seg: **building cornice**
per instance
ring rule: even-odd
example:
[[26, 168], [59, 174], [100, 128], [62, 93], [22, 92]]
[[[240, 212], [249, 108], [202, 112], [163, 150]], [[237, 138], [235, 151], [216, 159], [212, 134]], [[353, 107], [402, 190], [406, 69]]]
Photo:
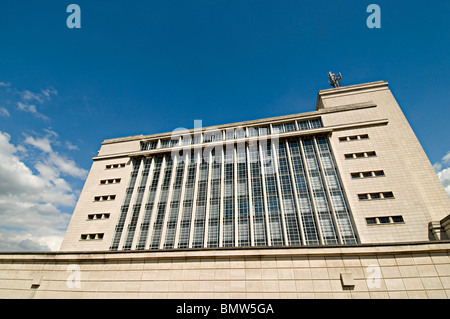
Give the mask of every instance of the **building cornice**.
[[261, 247], [209, 248], [160, 250], [126, 251], [99, 251], [85, 252], [81, 251], [65, 252], [0, 252], [0, 261], [31, 262], [48, 262], [48, 261], [64, 263], [70, 261], [82, 262], [130, 260], [137, 261], [141, 260], [164, 259], [179, 259], [194, 258], [198, 259], [207, 258], [252, 258], [275, 257], [317, 257], [321, 256], [326, 257], [338, 256], [387, 255], [396, 255], [416, 253], [450, 252], [450, 241], [446, 241], [426, 242], [387, 243], [344, 245], [310, 246], [303, 246], [277, 247], [271, 246]]

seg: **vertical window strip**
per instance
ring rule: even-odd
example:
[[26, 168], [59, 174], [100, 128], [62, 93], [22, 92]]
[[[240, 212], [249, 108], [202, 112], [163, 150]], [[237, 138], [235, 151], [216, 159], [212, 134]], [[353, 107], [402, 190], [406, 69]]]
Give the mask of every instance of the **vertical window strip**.
[[163, 157], [158, 157], [154, 159], [155, 165], [153, 170], [153, 174], [149, 188], [149, 194], [148, 192], [147, 202], [145, 206], [144, 216], [140, 228], [140, 234], [138, 243], [136, 247], [137, 250], [141, 250], [145, 249], [152, 213], [154, 207], [154, 203], [155, 199], [161, 171], [161, 167], [163, 159]]
[[168, 219], [166, 225], [166, 232], [163, 249], [170, 249], [174, 248], [175, 237], [176, 233], [176, 228], [178, 220], [179, 211], [181, 196], [181, 191], [183, 179], [185, 168], [185, 162], [182, 160], [177, 163], [175, 179], [173, 185], [173, 191], [172, 198], [170, 203]]
[[247, 154], [245, 145], [237, 148], [237, 201], [238, 235], [238, 246], [250, 246], [250, 225], [249, 208], [248, 185], [247, 162]]
[[233, 148], [226, 147], [224, 150], [224, 192], [223, 225], [223, 230], [222, 247], [230, 247], [234, 246], [234, 207], [234, 152]]
[[169, 188], [173, 170], [173, 161], [170, 155], [165, 157], [166, 163], [164, 171], [159, 199], [157, 207], [157, 211], [155, 220], [153, 224], [153, 229], [150, 244], [150, 249], [158, 249], [160, 245], [163, 224], [166, 212]]
[[280, 182], [281, 193], [282, 197], [283, 209], [285, 221], [288, 242], [287, 245], [301, 245], [301, 238], [297, 213], [291, 179], [288, 160], [287, 158], [286, 145], [284, 142], [281, 142], [278, 149], [278, 174]]
[[310, 179], [312, 187], [312, 191], [317, 212], [324, 242], [324, 244], [338, 244], [338, 240], [331, 212], [327, 198], [324, 184], [321, 175], [316, 152], [314, 146], [314, 142], [312, 138], [303, 139], [303, 149], [307, 164], [307, 169]]
[[142, 173], [141, 181], [137, 191], [137, 195], [133, 209], [133, 213], [130, 222], [128, 226], [128, 230], [125, 243], [123, 247], [124, 250], [130, 250], [132, 246], [133, 240], [134, 238], [138, 220], [146, 185], [147, 183], [148, 177], [152, 162], [152, 158], [149, 157], [144, 160], [144, 167]]
[[349, 211], [338, 174], [332, 155], [327, 137], [324, 136], [316, 138], [318, 148], [320, 157], [326, 178], [331, 198], [342, 240], [344, 244], [357, 244], [357, 239], [352, 224]]
[[306, 177], [306, 173], [302, 157], [300, 144], [299, 141], [292, 140], [288, 142], [291, 158], [292, 167], [294, 175], [295, 185], [297, 193], [297, 197], [300, 208], [300, 212], [306, 244], [307, 245], [316, 245], [320, 244], [319, 236], [316, 222], [314, 217], [314, 213], [311, 201], [311, 196]]
[[216, 154], [213, 161], [211, 168], [212, 172], [211, 173], [210, 207], [209, 211], [208, 224], [208, 232], [207, 247], [219, 247], [220, 215], [220, 209], [221, 187], [221, 182], [222, 158], [221, 160], [222, 154], [218, 155]]
[[141, 163], [141, 159], [133, 161], [133, 168], [130, 179], [128, 187], [126, 190], [126, 194], [121, 210], [120, 216], [117, 224], [115, 229], [115, 233], [113, 237], [113, 241], [110, 247], [110, 250], [117, 250], [119, 246], [128, 211], [129, 210], [129, 206], [134, 189], [135, 184]]
[[284, 245], [284, 239], [281, 218], [281, 212], [279, 200], [278, 195], [278, 190], [275, 173], [274, 166], [274, 161], [271, 150], [271, 142], [268, 140], [266, 145], [261, 145], [262, 157], [263, 161], [262, 165], [264, 169], [265, 178], [265, 182], [267, 201], [267, 207], [269, 219], [269, 225], [271, 241], [271, 245], [276, 246]]
[[252, 210], [253, 218], [254, 238], [254, 242], [255, 246], [267, 246], [267, 241], [266, 226], [264, 201], [262, 180], [261, 173], [261, 164], [259, 152], [259, 148], [257, 143], [249, 145], [250, 170], [251, 182]]
[[178, 244], [177, 248], [188, 248], [189, 244], [190, 228], [191, 224], [194, 195], [195, 183], [197, 168], [196, 154], [192, 151], [191, 153], [187, 170], [187, 175], [185, 185], [185, 192], [183, 202], [181, 219], [179, 237]]
[[198, 187], [197, 197], [196, 202], [196, 209], [194, 225], [193, 233], [193, 237], [192, 248], [199, 248], [204, 247], [204, 242], [206, 211], [206, 206], [208, 186], [209, 166], [208, 160], [202, 155], [202, 160], [199, 166], [199, 179], [197, 183]]

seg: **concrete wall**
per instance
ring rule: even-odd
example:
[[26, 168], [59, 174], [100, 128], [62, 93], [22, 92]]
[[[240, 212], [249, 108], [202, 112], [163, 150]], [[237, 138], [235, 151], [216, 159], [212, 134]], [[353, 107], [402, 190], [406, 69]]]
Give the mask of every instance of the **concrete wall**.
[[390, 298], [450, 298], [450, 241], [402, 244], [366, 245], [339, 247], [317, 247], [246, 249], [215, 249], [163, 251], [71, 253], [0, 253], [0, 298], [218, 298]]

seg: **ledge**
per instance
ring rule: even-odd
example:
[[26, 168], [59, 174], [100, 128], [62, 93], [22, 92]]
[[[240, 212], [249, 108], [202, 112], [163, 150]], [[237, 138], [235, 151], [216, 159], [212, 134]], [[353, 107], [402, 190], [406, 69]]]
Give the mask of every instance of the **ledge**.
[[212, 248], [190, 249], [127, 251], [62, 252], [0, 252], [0, 261], [5, 262], [51, 262], [60, 263], [71, 261], [83, 262], [108, 261], [121, 261], [128, 260], [132, 261], [157, 260], [184, 259], [239, 258], [286, 257], [325, 257], [342, 256], [387, 255], [394, 255], [417, 253], [440, 252], [448, 253], [450, 250], [450, 240], [431, 242], [390, 243], [374, 244], [340, 245], [316, 246], [267, 247]]

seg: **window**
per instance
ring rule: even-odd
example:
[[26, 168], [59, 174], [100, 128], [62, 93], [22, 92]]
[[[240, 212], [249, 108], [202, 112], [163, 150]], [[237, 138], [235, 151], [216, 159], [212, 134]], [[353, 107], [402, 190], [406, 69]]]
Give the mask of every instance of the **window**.
[[372, 157], [376, 156], [376, 152], [375, 151], [371, 151], [369, 152], [363, 152], [355, 153], [345, 154], [345, 159], [361, 158], [368, 157]]
[[394, 198], [394, 196], [392, 192], [381, 192], [379, 193], [374, 193], [362, 194], [358, 194], [358, 198], [361, 200], [365, 200], [368, 199], [372, 200], [387, 199]]
[[169, 139], [165, 139], [167, 140], [161, 140], [161, 146], [159, 147], [163, 148], [166, 148], [170, 146], [170, 142], [171, 140]]
[[286, 132], [296, 131], [295, 123], [293, 122], [288, 122], [290, 123], [274, 124], [272, 126], [272, 134], [276, 134]]
[[116, 195], [105, 195], [103, 196], [96, 196], [94, 197], [94, 201], [102, 201], [115, 200]]
[[403, 223], [404, 221], [402, 216], [392, 216], [391, 218], [393, 223]]
[[121, 168], [125, 167], [126, 163], [122, 163], [118, 164], [114, 164], [106, 165], [106, 169], [110, 169]]
[[383, 170], [379, 170], [377, 171], [358, 172], [352, 173], [351, 174], [352, 179], [366, 178], [370, 178], [375, 177], [385, 176], [384, 172]]
[[380, 224], [388, 224], [389, 222], [389, 218], [387, 217], [379, 217], [378, 219]]
[[141, 142], [141, 151], [147, 150], [151, 150], [156, 149], [158, 142], [158, 140], [155, 140], [151, 141]]
[[113, 179], [101, 180], [100, 183], [101, 185], [114, 184], [120, 183], [121, 179], [119, 178], [115, 178], [117, 179]]
[[385, 176], [384, 171], [382, 170], [378, 171], [374, 171], [374, 175], [377, 177], [381, 176]]
[[109, 213], [99, 213], [95, 214], [89, 214], [88, 216], [88, 220], [94, 220], [109, 219], [110, 215]]
[[368, 134], [361, 134], [363, 135], [359, 135], [349, 136], [339, 137], [339, 141], [342, 142], [353, 141], [367, 139], [369, 138]]
[[372, 193], [371, 195], [370, 193], [370, 198], [373, 199], [380, 199], [381, 197], [379, 193]]
[[323, 127], [322, 123], [320, 118], [318, 119], [307, 120], [299, 121], [297, 122], [299, 131], [300, 130], [304, 130], [318, 128]]
[[372, 217], [366, 218], [366, 221], [367, 225], [378, 225], [391, 224], [395, 224], [404, 223], [403, 217], [401, 216], [384, 216], [382, 217]]
[[212, 142], [217, 141], [221, 141], [222, 139], [222, 131], [213, 131], [215, 132], [210, 132], [204, 133], [204, 143]]
[[237, 128], [235, 131], [235, 138], [237, 139], [241, 138], [245, 138], [246, 134], [245, 128]]
[[96, 234], [81, 234], [80, 239], [81, 240], [100, 240], [104, 238], [104, 233], [98, 233]]
[[386, 192], [382, 193], [383, 198], [393, 198], [394, 196], [392, 192]]

